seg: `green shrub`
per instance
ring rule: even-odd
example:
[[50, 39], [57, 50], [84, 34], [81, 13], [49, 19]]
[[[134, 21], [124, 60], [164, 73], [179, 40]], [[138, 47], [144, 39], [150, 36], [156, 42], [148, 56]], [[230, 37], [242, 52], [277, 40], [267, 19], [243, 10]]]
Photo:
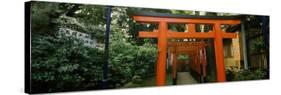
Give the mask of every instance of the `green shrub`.
[[77, 39], [70, 37], [66, 37], [58, 38], [50, 36], [33, 34], [32, 37], [32, 46], [31, 51], [32, 57], [31, 61], [32, 79], [32, 90], [42, 92], [50, 91], [48, 92], [55, 91], [76, 90], [83, 89], [94, 88], [98, 85], [98, 81], [101, 80], [102, 75], [101, 64], [102, 66], [103, 51], [94, 48], [90, 48], [85, 46]]
[[188, 56], [186, 55], [179, 55], [177, 58], [177, 60], [184, 61], [188, 60]]
[[256, 69], [258, 70], [241, 70], [237, 72], [235, 72], [228, 70], [226, 74], [227, 74], [227, 80], [230, 81], [234, 81], [249, 80], [253, 80], [266, 79], [266, 70], [260, 69]]
[[260, 69], [252, 71], [248, 70], [244, 70], [240, 72], [238, 72], [238, 74], [236, 76], [235, 80], [253, 80], [264, 79], [264, 78], [266, 74], [266, 72]]
[[[133, 45], [125, 40], [122, 40], [122, 36], [117, 33], [113, 34], [114, 38], [111, 38], [110, 49], [110, 65], [109, 63], [110, 69], [110, 77], [109, 75], [110, 80], [121, 84], [121, 85], [128, 82], [142, 79], [150, 75], [154, 74], [155, 65], [157, 57], [157, 50], [155, 45], [146, 44], [142, 46]], [[138, 78], [135, 77], [138, 76]]]

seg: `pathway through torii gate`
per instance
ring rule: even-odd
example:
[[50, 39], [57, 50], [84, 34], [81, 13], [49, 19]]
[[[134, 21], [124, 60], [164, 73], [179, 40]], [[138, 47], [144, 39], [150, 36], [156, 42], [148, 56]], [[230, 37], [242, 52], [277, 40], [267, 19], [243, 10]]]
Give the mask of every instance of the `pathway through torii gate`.
[[[224, 82], [226, 79], [224, 63], [223, 48], [223, 38], [236, 38], [238, 34], [234, 33], [228, 33], [221, 30], [221, 25], [225, 24], [229, 25], [233, 25], [240, 24], [240, 20], [238, 19], [223, 17], [216, 16], [212, 17], [203, 17], [197, 16], [179, 17], [169, 16], [149, 15], [133, 15], [133, 19], [138, 22], [143, 23], [158, 23], [158, 30], [152, 31], [140, 31], [139, 33], [139, 37], [152, 38], [157, 38], [158, 40], [158, 54], [156, 70], [156, 84], [157, 86], [161, 86], [165, 85], [166, 77], [166, 61], [167, 55], [168, 39], [171, 38], [177, 38], [179, 39], [188, 38], [203, 39], [212, 38], [214, 39], [215, 53], [216, 66], [217, 80], [219, 82]], [[188, 24], [188, 29], [189, 31], [185, 33], [183, 32], [170, 31], [167, 25], [171, 23], [180, 24]], [[196, 32], [195, 28], [195, 24], [209, 24], [213, 26], [213, 27], [212, 31], [202, 33], [198, 32]]]
[[[176, 83], [177, 85], [177, 68], [180, 66], [177, 66], [177, 59], [178, 55], [184, 54], [189, 56], [189, 62], [187, 63], [191, 64], [191, 70], [201, 76], [198, 77], [198, 78], [200, 82], [204, 82], [206, 80], [204, 80], [206, 76], [206, 63], [207, 65], [206, 59], [206, 55], [205, 48], [207, 45], [203, 40], [198, 42], [193, 41], [185, 42], [170, 42], [168, 43], [170, 55], [172, 66], [172, 77], [174, 86]], [[184, 76], [183, 72], [180, 76], [180, 77], [184, 77], [183, 74]], [[187, 77], [189, 75], [188, 71], [187, 73]], [[181, 81], [183, 81], [182, 79]]]

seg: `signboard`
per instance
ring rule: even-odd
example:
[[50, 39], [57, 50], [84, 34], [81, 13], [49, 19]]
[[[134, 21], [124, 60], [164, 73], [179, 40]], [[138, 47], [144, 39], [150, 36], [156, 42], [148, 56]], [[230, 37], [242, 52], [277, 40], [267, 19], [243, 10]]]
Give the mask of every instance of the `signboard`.
[[77, 38], [81, 40], [82, 42], [83, 40], [84, 45], [87, 46], [94, 48], [98, 47], [97, 46], [97, 41], [96, 39], [91, 37], [92, 36], [86, 33], [83, 33], [78, 31], [67, 28], [60, 28], [59, 30], [60, 34], [62, 34], [66, 36], [69, 36]]

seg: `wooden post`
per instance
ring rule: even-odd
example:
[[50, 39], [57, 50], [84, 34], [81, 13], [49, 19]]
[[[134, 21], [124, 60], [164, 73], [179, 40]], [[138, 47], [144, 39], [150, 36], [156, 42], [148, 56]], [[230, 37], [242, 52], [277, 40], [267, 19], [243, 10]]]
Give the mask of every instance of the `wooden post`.
[[203, 72], [205, 78], [207, 74], [206, 69], [207, 62], [206, 61], [206, 51], [204, 47], [203, 50], [203, 63], [202, 61], [203, 67]]
[[200, 61], [200, 54], [199, 49], [196, 49], [196, 53], [197, 67], [197, 71], [199, 74], [200, 76], [201, 74]]
[[193, 33], [196, 32], [195, 29], [195, 24], [188, 24], [188, 31], [189, 33]]
[[160, 22], [159, 24], [158, 41], [158, 57], [156, 71], [156, 85], [159, 86], [164, 86], [166, 81], [166, 65], [167, 49], [167, 29], [168, 31], [167, 23], [165, 22]]
[[172, 56], [173, 59], [172, 64], [172, 73], [173, 85], [176, 85], [177, 84], [176, 80], [177, 82], [176, 78], [177, 80], [176, 76], [177, 78], [176, 73], [177, 75], [177, 56], [176, 49], [174, 49], [174, 52]]
[[223, 41], [221, 27], [219, 23], [215, 23], [214, 26], [215, 37], [214, 41], [215, 53], [216, 64], [217, 74], [217, 81], [220, 82], [224, 82], [226, 79], [225, 71], [224, 60], [223, 45]]
[[191, 55], [191, 60], [192, 58], [191, 62], [192, 61], [191, 63], [192, 71], [195, 71], [195, 60], [193, 52]]

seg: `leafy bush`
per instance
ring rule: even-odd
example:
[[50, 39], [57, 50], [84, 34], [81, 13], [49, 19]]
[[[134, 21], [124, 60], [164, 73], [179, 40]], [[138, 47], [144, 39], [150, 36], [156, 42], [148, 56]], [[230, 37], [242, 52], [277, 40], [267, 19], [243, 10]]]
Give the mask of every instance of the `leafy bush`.
[[234, 81], [249, 80], [255, 80], [262, 79], [266, 79], [266, 70], [258, 69], [256, 70], [241, 70], [237, 72], [231, 71], [229, 70], [225, 73], [227, 73], [227, 80], [230, 81]]
[[[103, 51], [98, 49], [86, 47], [80, 40], [72, 37], [67, 37], [57, 38], [49, 35], [45, 35], [33, 33], [32, 36], [32, 84], [33, 82], [32, 89], [35, 91], [42, 92], [46, 92], [74, 90], [96, 89], [100, 89], [100, 82], [102, 78]], [[113, 40], [110, 45], [110, 62], [109, 66], [110, 70], [109, 75], [110, 81], [113, 81], [109, 85], [114, 88], [119, 87], [128, 82], [132, 81], [136, 82], [150, 75], [154, 74], [154, 72], [157, 54], [157, 50], [155, 45], [147, 44], [140, 46], [134, 45], [123, 40], [111, 39]]]
[[264, 78], [266, 74], [266, 72], [260, 69], [252, 71], [246, 70], [242, 70], [244, 71], [238, 72], [238, 74], [236, 76], [235, 80], [251, 80], [264, 79]]
[[50, 92], [54, 91], [77, 90], [95, 88], [99, 85], [98, 82], [102, 77], [102, 72], [101, 68], [103, 55], [103, 51], [94, 48], [90, 48], [85, 46], [77, 39], [71, 37], [67, 37], [57, 38], [56, 37], [33, 34], [32, 37], [32, 46], [31, 50], [32, 58], [31, 68], [32, 72], [32, 88], [34, 91], [43, 92], [49, 91]]
[[120, 86], [125, 83], [142, 79], [152, 74], [154, 74], [154, 69], [157, 57], [157, 50], [155, 45], [145, 44], [144, 46], [140, 46], [134, 45], [130, 43], [123, 39], [122, 33], [115, 33], [111, 39], [110, 48], [110, 65], [109, 63], [110, 69], [110, 80], [117, 82]]

